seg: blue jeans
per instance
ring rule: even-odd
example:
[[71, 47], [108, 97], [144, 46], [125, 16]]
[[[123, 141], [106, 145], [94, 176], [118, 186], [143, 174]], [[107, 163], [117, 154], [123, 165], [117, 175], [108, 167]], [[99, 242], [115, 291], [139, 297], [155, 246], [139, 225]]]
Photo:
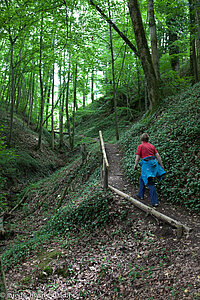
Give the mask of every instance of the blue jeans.
[[[155, 186], [153, 180], [154, 179], [150, 177], [148, 180], [148, 185], [150, 193], [150, 198], [152, 206], [153, 205], [158, 204], [158, 199]], [[144, 198], [145, 186], [143, 179], [140, 177], [139, 191], [138, 195], [140, 198]]]

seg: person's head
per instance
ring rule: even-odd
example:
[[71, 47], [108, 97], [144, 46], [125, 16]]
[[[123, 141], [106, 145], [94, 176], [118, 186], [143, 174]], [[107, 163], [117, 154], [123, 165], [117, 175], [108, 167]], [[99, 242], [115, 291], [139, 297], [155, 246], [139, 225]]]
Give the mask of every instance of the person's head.
[[141, 142], [148, 142], [149, 140], [149, 135], [147, 133], [143, 133], [140, 138], [141, 140]]

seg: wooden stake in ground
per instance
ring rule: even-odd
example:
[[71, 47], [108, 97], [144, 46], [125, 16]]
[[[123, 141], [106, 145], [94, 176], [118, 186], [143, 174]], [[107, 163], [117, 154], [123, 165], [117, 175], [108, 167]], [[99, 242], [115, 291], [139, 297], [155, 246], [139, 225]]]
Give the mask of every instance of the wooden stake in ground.
[[7, 299], [7, 291], [6, 284], [5, 275], [2, 265], [1, 260], [1, 256], [0, 258], [0, 299], [8, 300]]
[[105, 149], [102, 133], [103, 132], [99, 131], [100, 143], [100, 145], [103, 157], [103, 181], [104, 179], [103, 184], [104, 189], [107, 189], [108, 187], [108, 173], [109, 165]]

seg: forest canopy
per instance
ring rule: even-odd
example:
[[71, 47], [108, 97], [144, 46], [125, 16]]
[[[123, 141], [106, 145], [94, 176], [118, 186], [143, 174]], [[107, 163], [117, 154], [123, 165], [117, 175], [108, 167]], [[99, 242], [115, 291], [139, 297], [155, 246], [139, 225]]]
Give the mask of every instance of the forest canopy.
[[[119, 1], [114, 0], [102, 1], [83, 0], [29, 1], [22, 0], [18, 1], [3, 0], [0, 4], [0, 35], [1, 39], [0, 48], [1, 63], [0, 84], [0, 102], [10, 113], [10, 132], [8, 140], [8, 144], [12, 145], [13, 116], [15, 112], [23, 115], [28, 125], [37, 124], [37, 129], [39, 133], [38, 147], [41, 148], [42, 132], [43, 125], [51, 131], [59, 127], [60, 135], [60, 147], [63, 143], [63, 130], [68, 130], [70, 146], [73, 150], [76, 119], [75, 115], [79, 107], [83, 107], [101, 96], [107, 95], [111, 111], [115, 111], [116, 136], [118, 140], [117, 115], [117, 106], [127, 107], [139, 111], [152, 110], [160, 103], [161, 98], [177, 92], [182, 88], [199, 81], [200, 59], [200, 7], [197, 0], [168, 1], [139, 0]], [[54, 143], [52, 134], [52, 148], [54, 148]]]

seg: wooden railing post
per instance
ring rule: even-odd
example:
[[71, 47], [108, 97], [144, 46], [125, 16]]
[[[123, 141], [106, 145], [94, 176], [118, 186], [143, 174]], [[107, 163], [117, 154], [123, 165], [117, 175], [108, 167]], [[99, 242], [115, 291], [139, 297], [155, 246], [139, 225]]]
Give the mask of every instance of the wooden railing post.
[[104, 184], [103, 185], [104, 189], [108, 189], [108, 169], [105, 165], [104, 174]]
[[103, 181], [103, 187], [104, 189], [108, 189], [108, 173], [109, 165], [106, 153], [103, 139], [102, 134], [101, 130], [100, 132], [99, 130], [100, 144], [101, 150], [102, 152], [103, 160], [102, 173], [101, 173]]

